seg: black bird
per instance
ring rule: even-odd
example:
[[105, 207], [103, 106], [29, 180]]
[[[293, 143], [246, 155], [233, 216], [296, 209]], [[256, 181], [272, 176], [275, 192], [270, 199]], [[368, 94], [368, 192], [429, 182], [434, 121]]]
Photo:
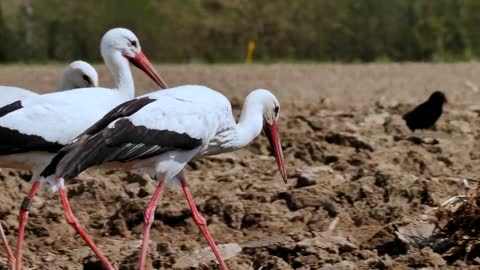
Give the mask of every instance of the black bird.
[[419, 105], [411, 111], [403, 115], [403, 119], [405, 120], [407, 125], [411, 131], [415, 131], [417, 129], [427, 129], [432, 127], [440, 117], [443, 111], [443, 106], [447, 101], [446, 97], [444, 93], [440, 91], [435, 91], [431, 95], [427, 101]]

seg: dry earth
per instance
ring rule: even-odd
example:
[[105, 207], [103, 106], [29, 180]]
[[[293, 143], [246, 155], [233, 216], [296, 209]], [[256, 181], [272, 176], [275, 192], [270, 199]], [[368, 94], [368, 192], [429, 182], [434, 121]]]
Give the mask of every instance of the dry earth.
[[[281, 136], [290, 179], [287, 185], [283, 183], [264, 137], [260, 137], [244, 150], [195, 162], [188, 166], [188, 178], [198, 206], [208, 220], [209, 229], [219, 244], [238, 243], [243, 250], [226, 261], [231, 269], [476, 269], [480, 266], [479, 221], [475, 198], [446, 201], [454, 196], [475, 194], [480, 170], [480, 151], [477, 139], [480, 135], [479, 107], [480, 63], [466, 64], [308, 65], [235, 66], [163, 65], [157, 68], [171, 85], [202, 84], [221, 91], [231, 98], [235, 113], [239, 113], [244, 95], [256, 88], [266, 88], [275, 92], [283, 106], [281, 112]], [[67, 183], [72, 206], [77, 217], [106, 255], [120, 269], [135, 269], [143, 221], [143, 210], [156, 184], [138, 175], [116, 171], [86, 175]], [[25, 266], [29, 269], [101, 269], [96, 259], [82, 241], [65, 222], [58, 195], [44, 189], [35, 200], [26, 232]], [[208, 245], [191, 219], [189, 210], [180, 190], [174, 187], [167, 191], [156, 211], [148, 264], [151, 269], [171, 269], [182, 256], [190, 256]], [[28, 173], [2, 170], [0, 174], [0, 219], [12, 245], [16, 240], [18, 206], [30, 187]], [[431, 91], [443, 89], [450, 101], [435, 130], [411, 133], [404, 125], [400, 115], [427, 97]], [[0, 66], [0, 83], [6, 85], [18, 85], [43, 92], [54, 87], [61, 67]], [[153, 85], [139, 72], [135, 72], [138, 89], [154, 89]], [[104, 68], [99, 66], [101, 85], [111, 85], [110, 77]], [[200, 261], [199, 269], [215, 269], [215, 263]]]

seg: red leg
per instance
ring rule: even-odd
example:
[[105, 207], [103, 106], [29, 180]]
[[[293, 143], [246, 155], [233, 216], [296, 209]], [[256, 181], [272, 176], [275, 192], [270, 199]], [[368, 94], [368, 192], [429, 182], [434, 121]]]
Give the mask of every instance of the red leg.
[[110, 269], [108, 270], [114, 269], [110, 263], [92, 241], [84, 230], [81, 226], [76, 218], [73, 214], [69, 203], [68, 198], [63, 185], [63, 178], [60, 178], [57, 184], [60, 196], [64, 210], [66, 218], [67, 223], [73, 227], [80, 235], [87, 244], [97, 256], [101, 261], [105, 268]]
[[0, 237], [5, 249], [6, 253], [8, 257], [8, 263], [10, 266], [10, 267], [14, 268], [15, 263], [15, 259], [13, 255], [12, 251], [9, 244], [4, 232], [3, 228], [0, 223]]
[[177, 176], [180, 181], [185, 195], [188, 203], [191, 210], [193, 219], [202, 232], [213, 252], [219, 263], [222, 270], [228, 270], [228, 269], [223, 259], [220, 254], [212, 237], [208, 230], [207, 226], [206, 221], [200, 214], [197, 209], [192, 195], [184, 177], [182, 172]]
[[22, 261], [22, 252], [24, 236], [25, 228], [29, 213], [29, 209], [35, 196], [37, 192], [41, 186], [41, 182], [37, 179], [33, 184], [27, 196], [23, 200], [20, 208], [19, 219], [18, 238], [17, 242], [16, 257], [16, 269], [21, 269]]
[[146, 260], [148, 252], [148, 246], [150, 235], [150, 230], [152, 223], [153, 225], [155, 211], [157, 204], [161, 197], [161, 194], [165, 188], [167, 181], [166, 179], [159, 183], [146, 209], [144, 213], [144, 222], [143, 235], [142, 246], [140, 255], [139, 268], [141, 270], [145, 269]]

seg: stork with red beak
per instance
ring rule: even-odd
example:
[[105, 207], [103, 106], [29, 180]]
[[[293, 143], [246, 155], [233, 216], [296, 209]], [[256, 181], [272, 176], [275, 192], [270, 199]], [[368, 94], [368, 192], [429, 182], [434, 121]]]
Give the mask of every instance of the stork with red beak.
[[[142, 70], [158, 85], [163, 88], [168, 88], [165, 83], [142, 52], [138, 39], [131, 31], [121, 28], [115, 28], [107, 32], [103, 37], [100, 45], [103, 58], [114, 78], [116, 88], [82, 88], [60, 92], [28, 97], [0, 109], [0, 143], [0, 168], [31, 170], [32, 176], [35, 181], [30, 191], [21, 206], [19, 218], [19, 229], [16, 256], [16, 269], [21, 269], [21, 259], [24, 231], [30, 205], [34, 196], [41, 185], [40, 173], [57, 151], [87, 129], [117, 105], [134, 98], [135, 91], [133, 77], [129, 65], [129, 61]], [[112, 269], [112, 267], [79, 225], [69, 207], [65, 207], [66, 221], [76, 229], [88, 244], [102, 260], [107, 268]], [[64, 192], [59, 191], [61, 196], [66, 196]]]
[[[58, 153], [41, 174], [50, 181], [54, 181], [60, 190], [64, 192], [64, 178], [71, 179], [83, 171], [91, 167], [110, 168], [120, 168], [144, 171], [157, 179], [159, 183], [145, 212], [143, 238], [139, 267], [144, 270], [147, 254], [150, 229], [154, 219], [155, 208], [167, 183], [174, 181], [179, 181], [193, 215], [193, 219], [204, 235], [223, 270], [227, 268], [206, 225], [206, 221], [198, 212], [184, 174], [184, 166], [190, 161], [204, 157], [237, 150], [246, 146], [264, 130], [271, 144], [282, 177], [286, 183], [287, 177], [280, 141], [277, 124], [280, 108], [278, 100], [271, 92], [262, 89], [251, 92], [246, 99], [238, 124], [233, 117], [231, 105], [227, 98], [218, 92], [203, 86], [182, 86], [145, 95], [119, 105]], [[68, 205], [68, 201], [64, 201], [64, 205]], [[67, 196], [61, 196], [63, 201]]]

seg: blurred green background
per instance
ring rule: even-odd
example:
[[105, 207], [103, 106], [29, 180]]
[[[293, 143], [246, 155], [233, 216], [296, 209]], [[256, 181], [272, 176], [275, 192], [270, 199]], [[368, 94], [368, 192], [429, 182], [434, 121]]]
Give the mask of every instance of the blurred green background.
[[29, 62], [85, 60], [96, 62], [100, 61], [99, 41], [104, 32], [110, 28], [122, 26], [133, 30], [141, 40], [142, 47], [149, 57], [158, 62], [177, 63], [193, 63], [244, 62], [248, 41], [255, 40], [254, 62], [320, 62], [463, 61], [480, 57], [480, 0], [277, 0], [273, 1], [257, 0], [19, 0], [0, 0], [0, 62]]

